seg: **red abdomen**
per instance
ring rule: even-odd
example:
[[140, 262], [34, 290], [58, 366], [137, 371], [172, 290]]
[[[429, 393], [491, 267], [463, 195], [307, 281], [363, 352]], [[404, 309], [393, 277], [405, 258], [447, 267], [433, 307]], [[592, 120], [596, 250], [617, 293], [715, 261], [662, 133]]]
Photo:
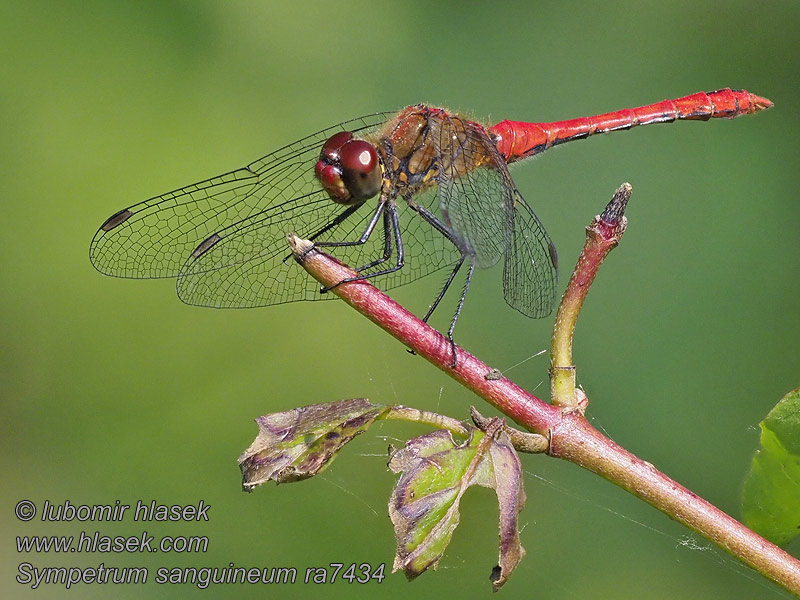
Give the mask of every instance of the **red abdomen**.
[[531, 123], [504, 120], [488, 129], [497, 136], [496, 146], [507, 162], [514, 162], [541, 152], [557, 144], [602, 133], [654, 123], [671, 122], [677, 120], [707, 120], [711, 118], [731, 118], [769, 108], [773, 105], [771, 101], [745, 91], [726, 88], [710, 92], [701, 92], [677, 99], [664, 101], [632, 109], [625, 109], [600, 115], [550, 123]]

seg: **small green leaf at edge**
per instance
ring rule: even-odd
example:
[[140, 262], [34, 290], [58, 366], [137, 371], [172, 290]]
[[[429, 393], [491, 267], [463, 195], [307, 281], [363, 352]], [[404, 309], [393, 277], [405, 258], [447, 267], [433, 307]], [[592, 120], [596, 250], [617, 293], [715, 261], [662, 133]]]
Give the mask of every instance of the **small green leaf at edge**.
[[397, 550], [393, 570], [403, 569], [408, 579], [413, 579], [432, 566], [436, 568], [459, 522], [459, 505], [461, 497], [469, 486], [476, 484], [495, 489], [500, 507], [500, 540], [499, 563], [492, 571], [490, 578], [495, 591], [504, 584], [525, 553], [518, 537], [517, 516], [525, 502], [520, 461], [505, 433], [489, 436], [475, 429], [469, 440], [457, 446], [449, 432], [441, 430], [412, 439], [392, 456], [389, 465], [394, 472], [403, 472], [394, 489], [389, 504], [389, 513], [395, 527]]
[[362, 397], [301, 407], [282, 412], [267, 414], [256, 419], [260, 431], [253, 443], [239, 458], [243, 479], [243, 490], [248, 491], [267, 481], [273, 480], [277, 483], [297, 481], [311, 477], [324, 470], [342, 448], [356, 436], [366, 431], [373, 422], [389, 410], [389, 406], [375, 405]]
[[785, 545], [800, 533], [800, 387], [785, 395], [761, 423], [761, 447], [753, 458], [750, 471], [744, 482], [742, 506], [743, 519], [746, 525], [764, 537], [779, 545]]

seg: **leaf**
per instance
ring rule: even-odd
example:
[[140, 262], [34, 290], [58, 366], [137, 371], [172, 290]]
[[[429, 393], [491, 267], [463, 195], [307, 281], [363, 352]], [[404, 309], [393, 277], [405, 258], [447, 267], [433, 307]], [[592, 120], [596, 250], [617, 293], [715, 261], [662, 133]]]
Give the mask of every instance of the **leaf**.
[[748, 527], [777, 544], [784, 545], [800, 534], [800, 387], [784, 396], [761, 424], [761, 448], [754, 457], [750, 471], [745, 481], [743, 497], [743, 518]]
[[395, 528], [397, 547], [393, 570], [402, 569], [411, 580], [432, 566], [436, 568], [459, 522], [459, 505], [461, 498], [469, 487], [475, 484], [495, 489], [499, 502], [500, 538], [499, 564], [493, 569], [491, 579], [495, 591], [505, 583], [525, 552], [519, 541], [517, 517], [525, 502], [520, 461], [506, 434], [501, 431], [502, 422], [497, 418], [485, 434], [475, 428], [463, 444], [457, 445], [448, 431], [440, 430], [413, 439], [390, 457], [389, 467], [395, 472], [402, 472], [390, 499], [389, 512]]
[[255, 440], [239, 459], [243, 477], [243, 488], [246, 492], [270, 479], [280, 483], [296, 481], [312, 477], [326, 468], [343, 446], [368, 428], [378, 418], [389, 410], [388, 406], [371, 404], [367, 399], [358, 398], [312, 405], [262, 416], [256, 419], [260, 431]]

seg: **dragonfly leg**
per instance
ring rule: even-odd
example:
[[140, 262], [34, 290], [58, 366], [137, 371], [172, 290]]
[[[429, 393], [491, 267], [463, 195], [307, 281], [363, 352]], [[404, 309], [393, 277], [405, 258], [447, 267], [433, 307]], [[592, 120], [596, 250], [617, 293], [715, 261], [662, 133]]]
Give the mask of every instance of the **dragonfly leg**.
[[[334, 218], [331, 222], [326, 225], [321, 229], [307, 238], [312, 241], [343, 222], [363, 205], [361, 204], [355, 204], [357, 205], [350, 206], [345, 210]], [[293, 255], [290, 252], [283, 260], [283, 264], [287, 264]]]
[[462, 310], [471, 279], [475, 268], [475, 264], [471, 263], [467, 274], [464, 286], [457, 308], [450, 325], [447, 335], [450, 342], [453, 355], [452, 369], [457, 366], [457, 360], [456, 347], [453, 336], [454, 328]]
[[309, 240], [313, 241], [320, 236], [341, 223], [362, 206], [362, 204], [358, 204], [349, 207], [341, 213], [331, 222], [313, 235], [309, 237]]
[[[422, 321], [426, 323], [437, 307], [452, 283], [456, 275], [459, 271], [463, 264], [465, 259], [464, 255], [462, 255], [449, 275], [447, 280], [436, 298], [423, 318]], [[457, 365], [457, 358], [453, 336], [454, 327], [462, 306], [466, 292], [466, 288], [462, 294], [457, 312], [448, 331], [448, 338], [450, 342], [453, 354], [453, 361], [450, 366], [453, 368]], [[471, 277], [473, 266], [471, 266], [468, 277]], [[410, 353], [415, 354], [413, 350], [409, 350]]]
[[[413, 202], [408, 203], [429, 223], [459, 249], [461, 255], [439, 294], [430, 307], [422, 321], [427, 322], [443, 298], [463, 264], [467, 256], [469, 255], [457, 234], [427, 209]], [[471, 278], [475, 267], [474, 262], [471, 262], [465, 285], [461, 295], [457, 309], [449, 327], [447, 336], [450, 342], [453, 354], [452, 369], [457, 365], [457, 358], [453, 332], [463, 306]]]
[[437, 297], [431, 305], [425, 316], [422, 318], [423, 322], [427, 322], [441, 301], [464, 262], [464, 256], [462, 255], [451, 272], [448, 278]]
[[[329, 291], [340, 284], [356, 281], [361, 281], [395, 272], [403, 267], [405, 263], [404, 250], [400, 229], [399, 217], [396, 208], [394, 204], [390, 204], [384, 208], [388, 216], [388, 222], [392, 231], [395, 245], [397, 249], [397, 259], [394, 266], [380, 271], [345, 279], [332, 286], [321, 289], [322, 293]], [[351, 242], [349, 243], [333, 243], [324, 245], [355, 245]], [[373, 222], [371, 230], [376, 226]], [[376, 263], [384, 262], [384, 260], [376, 261]], [[373, 218], [373, 221], [377, 222], [377, 218]]]
[[[386, 207], [386, 202], [380, 201], [366, 228], [358, 240], [352, 241], [337, 241], [315, 242], [315, 245], [325, 247], [337, 247], [363, 245], [369, 239]], [[320, 235], [331, 228], [334, 224], [334, 222], [321, 230], [309, 239], [313, 241]], [[345, 213], [351, 212], [347, 216], [353, 212], [348, 209], [339, 217], [344, 217]], [[357, 205], [356, 208], [361, 205]]]
[[389, 212], [384, 211], [383, 217], [384, 237], [385, 242], [383, 256], [355, 270], [360, 273], [385, 262], [391, 257], [392, 251], [392, 230]]
[[408, 201], [409, 206], [415, 210], [420, 216], [438, 231], [455, 246], [462, 253], [465, 257], [468, 253], [465, 249], [463, 243], [455, 232], [432, 213], [424, 207], [412, 201]]
[[430, 224], [455, 246], [459, 251], [461, 256], [443, 287], [440, 293], [432, 304], [422, 321], [427, 322], [438, 305], [446, 293], [468, 254], [463, 247], [463, 244], [456, 233], [454, 232], [437, 217], [425, 208], [415, 203], [408, 203]]

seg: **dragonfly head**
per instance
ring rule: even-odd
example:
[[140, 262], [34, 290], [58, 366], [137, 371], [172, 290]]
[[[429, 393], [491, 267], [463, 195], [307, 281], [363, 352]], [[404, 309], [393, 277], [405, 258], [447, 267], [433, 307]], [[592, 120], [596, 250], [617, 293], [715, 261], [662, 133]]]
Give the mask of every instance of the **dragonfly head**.
[[344, 131], [331, 136], [323, 146], [320, 157], [315, 166], [315, 175], [332, 199], [339, 204], [350, 205], [361, 203], [377, 194], [380, 190], [382, 182], [382, 175], [378, 153], [372, 144], [364, 140], [354, 139], [352, 133]]

